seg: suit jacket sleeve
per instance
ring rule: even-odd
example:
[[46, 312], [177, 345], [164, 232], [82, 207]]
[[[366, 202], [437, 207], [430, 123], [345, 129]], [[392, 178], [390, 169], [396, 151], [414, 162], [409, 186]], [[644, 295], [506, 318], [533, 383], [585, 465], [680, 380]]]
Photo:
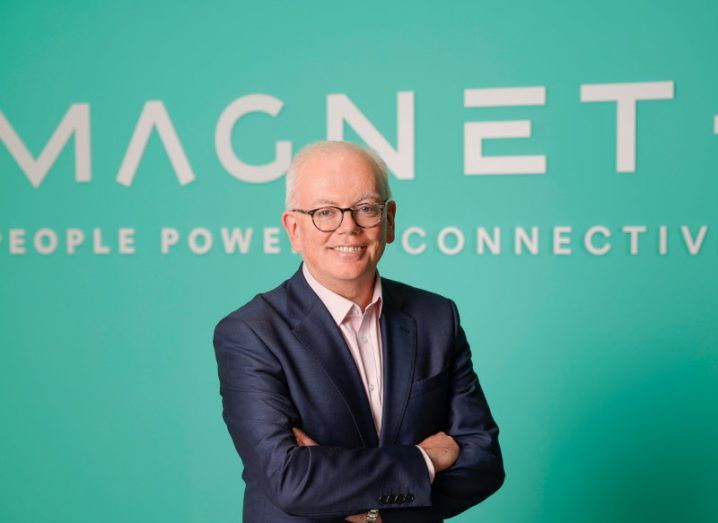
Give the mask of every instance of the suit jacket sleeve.
[[448, 427], [444, 430], [454, 438], [460, 447], [460, 454], [456, 463], [447, 470], [437, 473], [432, 488], [432, 504], [431, 508], [403, 509], [382, 511], [384, 523], [395, 521], [430, 522], [452, 517], [481, 502], [497, 490], [503, 483], [505, 476], [501, 452], [498, 442], [499, 430], [491, 414], [485, 397], [473, 368], [469, 346], [463, 329], [460, 324], [458, 312], [454, 303], [450, 302], [453, 316], [454, 348], [451, 375], [451, 394]]
[[366, 511], [379, 505], [378, 497], [387, 492], [412, 492], [415, 498], [412, 506], [429, 506], [431, 502], [431, 486], [426, 465], [420, 451], [412, 445], [399, 445], [376, 448], [298, 447], [291, 433], [292, 426], [301, 426], [299, 417], [291, 398], [280, 362], [247, 322], [230, 315], [218, 324], [215, 330], [214, 340], [223, 406], [223, 417], [246, 470], [256, 477], [266, 495], [277, 507], [290, 514], [309, 517], [341, 517]]

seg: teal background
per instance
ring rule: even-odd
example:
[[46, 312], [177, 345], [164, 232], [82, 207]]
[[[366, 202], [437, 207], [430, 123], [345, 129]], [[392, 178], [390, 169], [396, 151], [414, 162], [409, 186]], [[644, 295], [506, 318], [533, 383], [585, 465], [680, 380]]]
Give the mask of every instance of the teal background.
[[[457, 301], [473, 352], [475, 365], [501, 430], [508, 481], [494, 497], [454, 519], [461, 522], [712, 522], [718, 520], [715, 471], [718, 467], [718, 306], [716, 219], [718, 137], [713, 135], [713, 114], [718, 113], [716, 7], [714, 2], [619, 1], [401, 2], [5, 2], [0, 5], [0, 108], [33, 153], [38, 155], [71, 103], [91, 104], [93, 182], [76, 184], [71, 140], [39, 189], [33, 188], [4, 146], [0, 146], [0, 444], [0, 520], [4, 522], [219, 522], [240, 520], [243, 488], [240, 463], [223, 424], [211, 335], [219, 318], [292, 274], [299, 262], [283, 236], [279, 256], [261, 253], [261, 228], [278, 225], [283, 203], [283, 180], [258, 185], [238, 181], [224, 171], [214, 151], [214, 127], [223, 109], [241, 95], [267, 92], [286, 103], [278, 118], [251, 114], [235, 127], [236, 154], [251, 164], [271, 161], [276, 140], [292, 140], [294, 149], [325, 136], [325, 95], [345, 92], [391, 143], [395, 143], [397, 91], [416, 92], [416, 179], [393, 182], [399, 230], [417, 224], [429, 232], [427, 253], [411, 257], [397, 245], [387, 249], [381, 274], [441, 293]], [[526, 140], [495, 140], [486, 145], [489, 154], [547, 154], [546, 176], [463, 176], [463, 122], [531, 118], [534, 136]], [[674, 80], [675, 100], [639, 103], [636, 173], [615, 173], [615, 104], [579, 103], [580, 84]], [[114, 179], [145, 101], [163, 100], [198, 179], [181, 188], [156, 133], [152, 136], [132, 187], [119, 186]], [[135, 256], [93, 255], [86, 244], [76, 255], [33, 253], [30, 235], [39, 227], [117, 230], [120, 226], [137, 228]], [[159, 228], [176, 226], [185, 237], [192, 227], [208, 227], [219, 240], [219, 227], [254, 226], [256, 238], [248, 255], [226, 255], [220, 248], [198, 257], [181, 244], [167, 256], [159, 253]], [[464, 109], [464, 88], [534, 86], [547, 86], [546, 107]], [[607, 256], [590, 256], [581, 245], [582, 231], [598, 223], [612, 228], [614, 248]], [[541, 254], [514, 256], [510, 231], [517, 226], [542, 228]], [[501, 226], [506, 237], [501, 255], [476, 255], [474, 235], [479, 226]], [[467, 233], [467, 247], [457, 256], [441, 255], [434, 241], [437, 230], [453, 224]], [[545, 241], [555, 224], [575, 227], [572, 256], [555, 256]], [[679, 225], [710, 227], [701, 254], [690, 257], [680, 240]], [[639, 256], [630, 256], [622, 225], [647, 225]], [[28, 229], [28, 255], [8, 254], [7, 230]], [[657, 226], [670, 226], [668, 256], [657, 255]]]

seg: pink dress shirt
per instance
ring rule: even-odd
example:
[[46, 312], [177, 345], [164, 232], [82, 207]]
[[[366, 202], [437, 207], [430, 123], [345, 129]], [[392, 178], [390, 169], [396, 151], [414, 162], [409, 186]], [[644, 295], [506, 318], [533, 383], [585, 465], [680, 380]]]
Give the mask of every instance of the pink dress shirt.
[[[311, 275], [305, 263], [302, 267], [304, 276], [309, 285], [321, 300], [340, 329], [359, 372], [370, 406], [372, 416], [378, 437], [381, 431], [381, 422], [383, 403], [383, 365], [380, 320], [382, 305], [381, 282], [377, 272], [371, 301], [364, 311], [356, 304], [323, 286]], [[433, 464], [424, 450], [417, 446], [425, 459], [432, 483], [435, 473]]]

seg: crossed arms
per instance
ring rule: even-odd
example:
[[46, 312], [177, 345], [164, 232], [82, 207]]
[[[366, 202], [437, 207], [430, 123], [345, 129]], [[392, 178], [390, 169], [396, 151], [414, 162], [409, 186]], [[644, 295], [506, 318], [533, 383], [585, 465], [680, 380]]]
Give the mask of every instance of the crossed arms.
[[503, 465], [497, 440], [498, 430], [491, 416], [471, 363], [469, 348], [455, 308], [452, 302], [454, 318], [454, 353], [452, 359], [448, 424], [445, 430], [461, 448], [457, 461], [449, 468], [438, 472], [432, 485], [422, 453], [413, 445], [392, 445], [374, 448], [297, 445], [292, 429], [301, 425], [301, 419], [293, 403], [280, 361], [250, 325], [240, 318], [229, 316], [216, 327], [214, 340], [223, 402], [223, 416], [246, 470], [251, 470], [272, 503], [288, 514], [309, 517], [348, 517], [377, 507], [378, 494], [402, 489], [412, 492], [411, 508], [393, 502], [380, 507], [384, 523], [395, 521], [431, 522], [454, 516], [486, 498], [501, 486], [504, 478]]

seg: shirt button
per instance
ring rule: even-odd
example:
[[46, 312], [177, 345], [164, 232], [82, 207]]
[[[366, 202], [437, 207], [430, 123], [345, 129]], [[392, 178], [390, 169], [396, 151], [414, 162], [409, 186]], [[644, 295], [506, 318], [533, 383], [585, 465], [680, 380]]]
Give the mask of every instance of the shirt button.
[[373, 385], [375, 384], [370, 384], [369, 386], [369, 390], [372, 391], [374, 391], [375, 386]]
[[360, 338], [361, 343], [367, 343], [367, 338], [363, 336], [363, 337]]

